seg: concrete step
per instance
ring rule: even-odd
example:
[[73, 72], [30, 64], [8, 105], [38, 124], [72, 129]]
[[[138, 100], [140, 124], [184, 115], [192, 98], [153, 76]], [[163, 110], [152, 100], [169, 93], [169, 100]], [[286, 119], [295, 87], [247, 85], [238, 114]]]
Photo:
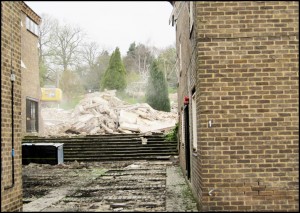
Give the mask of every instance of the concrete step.
[[64, 152], [64, 156], [66, 157], [71, 156], [90, 156], [88, 157], [95, 156], [99, 156], [105, 155], [116, 156], [127, 155], [125, 156], [135, 155], [133, 156], [140, 155], [153, 155], [157, 154], [162, 155], [170, 155], [168, 154], [176, 155], [178, 151], [174, 150], [166, 150], [158, 151], [148, 150], [144, 150], [142, 151], [137, 152], [119, 151], [120, 152], [113, 151], [95, 152], [90, 151], [88, 152], [84, 151], [76, 152]]
[[[116, 139], [112, 138], [108, 139], [92, 139], [88, 138], [84, 139], [85, 138], [78, 139], [74, 138], [66, 139], [56, 139], [52, 138], [50, 139], [23, 139], [23, 142], [30, 143], [39, 142], [48, 143], [53, 143], [53, 141], [57, 142], [58, 143], [74, 143], [78, 142], [87, 143], [93, 143], [112, 142], [125, 142], [123, 143], [130, 142], [139, 142], [143, 139], [139, 138], [128, 138]], [[152, 142], [160, 142], [165, 141], [164, 138], [147, 138], [147, 141]]]
[[77, 142], [79, 143], [63, 143], [64, 145], [64, 147], [80, 147], [78, 148], [87, 147], [137, 147], [141, 146], [146, 147], [169, 146], [176, 146], [176, 143], [160, 142], [153, 143], [151, 142], [147, 142], [146, 144], [142, 144], [142, 142], [136, 143], [129, 143], [131, 142], [125, 143], [116, 142], [114, 143], [83, 143]]
[[99, 140], [106, 139], [114, 139], [133, 138], [138, 138], [142, 137], [149, 138], [164, 138], [164, 135], [162, 134], [158, 134], [146, 136], [142, 134], [107, 134], [105, 135], [94, 135], [78, 136], [74, 136], [68, 137], [64, 136], [58, 137], [47, 137], [29, 136], [25, 136], [23, 140], [45, 140], [50, 139], [50, 140], [54, 139], [57, 140], [61, 140], [78, 139], [78, 140], [82, 139], [86, 140], [87, 139], [96, 140], [101, 139]]
[[177, 141], [165, 141], [163, 134], [147, 136], [147, 144], [142, 144], [142, 141], [138, 134], [125, 134], [121, 135], [117, 135], [106, 135], [71, 137], [54, 137], [50, 138], [36, 137], [27, 137], [23, 139], [22, 143], [63, 143], [64, 161], [85, 161], [130, 160], [150, 160], [167, 159], [173, 155], [178, 155], [177, 146]]
[[64, 151], [65, 153], [68, 152], [68, 153], [73, 152], [83, 151], [88, 152], [99, 152], [110, 151], [114, 151], [118, 152], [119, 151], [123, 152], [126, 151], [131, 152], [151, 150], [156, 151], [161, 151], [176, 150], [177, 147], [175, 146], [168, 146], [150, 147], [136, 147], [132, 146], [134, 147], [106, 147], [102, 148], [96, 147], [97, 148], [89, 147], [82, 148], [74, 147], [64, 147]]
[[139, 160], [169, 160], [171, 156], [171, 155], [162, 156], [158, 155], [155, 155], [151, 156], [120, 156], [116, 158], [115, 156], [111, 157], [91, 157], [79, 158], [75, 157], [73, 158], [69, 157], [64, 159], [66, 162], [71, 161], [75, 161], [75, 160], [79, 162], [96, 161], [122, 161]]
[[75, 156], [89, 156], [87, 157], [96, 156], [108, 156], [108, 155], [112, 156], [127, 155], [125, 156], [136, 155], [146, 155], [150, 154], [151, 155], [156, 154], [163, 155], [167, 154], [168, 155], [176, 155], [178, 151], [174, 150], [167, 150], [159, 152], [155, 151], [145, 150], [146, 151], [134, 152], [116, 152], [112, 151], [108, 152], [65, 152], [64, 154], [64, 158], [66, 158], [70, 156], [74, 157]]
[[[79, 144], [83, 144], [87, 145], [92, 144], [98, 145], [99, 144], [121, 144], [141, 144], [142, 142], [142, 140], [136, 140], [118, 141], [71, 141], [73, 140], [67, 141], [50, 140], [46, 141], [41, 140], [29, 141], [24, 141], [24, 140], [21, 142], [26, 143], [57, 143], [72, 144], [74, 145]], [[166, 141], [160, 140], [155, 141], [151, 140], [149, 140], [148, 139], [147, 144], [176, 144], [176, 142], [174, 141]]]

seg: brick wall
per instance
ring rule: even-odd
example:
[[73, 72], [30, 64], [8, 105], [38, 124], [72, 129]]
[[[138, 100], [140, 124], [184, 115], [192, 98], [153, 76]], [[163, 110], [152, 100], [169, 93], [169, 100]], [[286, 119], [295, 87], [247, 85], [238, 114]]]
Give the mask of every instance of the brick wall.
[[[181, 153], [180, 158], [180, 163], [184, 173], [185, 173], [186, 164], [185, 159], [185, 148], [184, 133], [181, 128], [184, 128], [184, 124], [182, 123], [183, 107], [184, 107], [183, 100], [184, 97], [189, 95], [189, 90], [187, 82], [189, 77], [186, 71], [189, 69], [189, 65], [185, 59], [186, 58], [191, 58], [192, 53], [191, 49], [192, 47], [189, 41], [189, 32], [188, 28], [189, 24], [189, 15], [186, 13], [181, 13], [181, 17], [176, 24], [175, 29], [177, 33], [176, 37], [177, 61], [178, 59], [177, 65], [177, 69], [179, 73], [179, 85], [187, 85], [184, 87], [179, 87], [178, 92], [178, 104], [179, 120], [178, 118], [179, 124], [179, 152]], [[175, 8], [179, 8], [183, 7], [184, 2], [176, 2]], [[184, 31], [182, 30], [183, 26], [187, 26], [187, 30]]]
[[[183, 67], [179, 82], [178, 92], [179, 108], [183, 107], [183, 96], [191, 96], [192, 83], [188, 77], [191, 73], [193, 58], [196, 54], [196, 72], [197, 134], [198, 144], [196, 153], [192, 153], [190, 157], [191, 165], [191, 179], [187, 180], [198, 200], [199, 210], [204, 211], [297, 211], [299, 207], [299, 179], [298, 171], [299, 137], [299, 94], [298, 15], [298, 1], [248, 1], [218, 2], [201, 1], [195, 2], [194, 31], [189, 35], [189, 11], [185, 8], [181, 11], [176, 23], [176, 36], [177, 54], [179, 58], [179, 43], [181, 43]], [[184, 173], [186, 165], [185, 146], [181, 145], [180, 154], [180, 163]], [[180, 10], [180, 5], [173, 2], [173, 6]], [[190, 135], [192, 135], [192, 123], [190, 122]], [[212, 121], [212, 127], [208, 126], [208, 121]], [[180, 142], [184, 139], [180, 133]], [[183, 126], [180, 121], [179, 130]], [[181, 109], [179, 115], [181, 119]]]
[[[21, 134], [21, 69], [20, 65], [21, 57], [21, 35], [20, 26], [21, 2], [13, 2], [5, 1], [1, 3], [1, 211], [22, 211], [22, 177]], [[12, 127], [11, 92], [12, 84], [10, 79], [11, 73], [11, 60], [14, 73], [16, 77], [14, 83], [14, 154], [14, 185], [12, 186], [12, 147]], [[13, 30], [13, 42], [13, 46], [11, 42], [11, 30]], [[13, 48], [13, 55], [11, 59], [11, 48]], [[11, 20], [13, 21], [11, 26]]]
[[[197, 12], [196, 16], [198, 49], [197, 64], [197, 100], [199, 149], [198, 154], [200, 165], [201, 191], [200, 206], [202, 211], [220, 210], [225, 211], [297, 211], [299, 207], [298, 199], [299, 185], [298, 177], [299, 110], [298, 23], [298, 1], [241, 1], [239, 2], [196, 2]], [[212, 120], [212, 128], [208, 127], [208, 120]]]
[[[43, 123], [41, 115], [41, 109], [40, 105], [41, 91], [39, 78], [38, 43], [38, 37], [26, 28], [26, 17], [28, 17], [32, 20], [38, 25], [39, 25], [42, 19], [38, 16], [23, 2], [22, 7], [21, 21], [22, 21], [21, 29], [22, 45], [21, 49], [22, 51], [21, 55], [22, 60], [26, 67], [27, 68], [22, 68], [22, 105], [21, 103], [22, 109], [22, 135], [38, 135], [43, 136]], [[26, 132], [26, 99], [35, 100], [38, 104], [39, 116], [38, 128], [38, 132], [34, 133]]]
[[[185, 131], [181, 129], [185, 127], [183, 121], [184, 111], [183, 113], [184, 103], [184, 97], [187, 96], [191, 99], [192, 91], [195, 87], [196, 83], [196, 56], [197, 52], [196, 37], [196, 30], [190, 30], [190, 16], [188, 12], [190, 8], [194, 13], [195, 11], [195, 3], [191, 9], [189, 4], [189, 2], [176, 2], [174, 6], [177, 11], [175, 14], [176, 18], [178, 16], [175, 28], [176, 28], [176, 45], [178, 61], [177, 64], [177, 68], [179, 72], [178, 103], [179, 109], [178, 108], [179, 120], [179, 140], [180, 164], [183, 172], [185, 175], [187, 171], [186, 168], [187, 165], [186, 158], [190, 158], [191, 178], [186, 182], [191, 186], [198, 186], [196, 187], [191, 187], [193, 193], [195, 197], [200, 196], [201, 192], [199, 191], [200, 187], [199, 173], [198, 169], [197, 152], [193, 152], [192, 145], [193, 136], [194, 135], [190, 134], [190, 144], [191, 148], [190, 155], [186, 156], [187, 143], [184, 138]], [[192, 126], [192, 118], [191, 101], [187, 107], [189, 108], [189, 126]], [[196, 24], [194, 21], [193, 27], [194, 29]]]

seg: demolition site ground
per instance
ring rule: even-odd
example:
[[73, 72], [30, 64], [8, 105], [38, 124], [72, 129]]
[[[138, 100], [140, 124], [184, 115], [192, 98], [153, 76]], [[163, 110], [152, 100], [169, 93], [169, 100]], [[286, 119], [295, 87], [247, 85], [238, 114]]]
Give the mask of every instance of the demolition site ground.
[[31, 163], [27, 165], [23, 165], [23, 212], [75, 212], [79, 211], [92, 212], [114, 212], [118, 211], [123, 212], [146, 212], [144, 211], [161, 212], [197, 211], [196, 203], [185, 181], [178, 163], [178, 159], [173, 158], [166, 161], [146, 161], [142, 160], [138, 161], [92, 162], [67, 162], [56, 165]]

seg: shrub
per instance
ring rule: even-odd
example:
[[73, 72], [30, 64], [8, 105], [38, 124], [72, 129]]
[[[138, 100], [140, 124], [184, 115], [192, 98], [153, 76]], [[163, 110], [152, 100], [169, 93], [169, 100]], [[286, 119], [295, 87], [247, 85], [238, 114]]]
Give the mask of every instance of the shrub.
[[167, 134], [166, 135], [165, 137], [167, 141], [177, 141], [178, 139], [177, 134], [178, 136], [178, 124], [177, 122], [175, 126], [172, 130], [172, 131]]

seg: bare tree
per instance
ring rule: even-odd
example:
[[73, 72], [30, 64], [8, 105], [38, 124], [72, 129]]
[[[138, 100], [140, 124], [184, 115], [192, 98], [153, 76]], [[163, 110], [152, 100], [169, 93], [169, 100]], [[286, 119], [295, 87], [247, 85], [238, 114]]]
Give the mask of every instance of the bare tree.
[[49, 66], [49, 63], [47, 63], [47, 57], [50, 55], [49, 48], [52, 33], [57, 25], [58, 21], [50, 16], [50, 15], [44, 13], [40, 16], [42, 17], [42, 21], [40, 25], [39, 26], [38, 39], [39, 59], [40, 82], [41, 86], [43, 86], [47, 80], [48, 81], [53, 82], [53, 76], [51, 70]]
[[149, 69], [150, 65], [154, 58], [154, 56], [150, 47], [146, 45], [139, 43], [137, 46], [134, 41], [130, 46], [126, 56], [124, 58], [124, 63], [126, 67], [126, 69], [130, 72], [135, 72], [142, 76], [147, 76], [149, 73]]
[[82, 48], [82, 61], [84, 62], [79, 64], [74, 71], [78, 73], [82, 81], [84, 88], [86, 91], [91, 90], [96, 91], [100, 89], [100, 81], [107, 68], [109, 64], [110, 56], [109, 52], [106, 50], [102, 50], [100, 53], [100, 49], [98, 46], [95, 42], [91, 42], [86, 45]]
[[51, 39], [51, 35], [54, 30], [57, 26], [58, 25], [58, 21], [50, 16], [50, 15], [44, 13], [41, 15], [42, 21], [39, 27], [39, 38], [38, 42], [39, 50], [39, 60], [41, 63], [44, 59], [44, 57], [48, 55], [48, 53], [47, 48], [50, 43]]
[[100, 54], [99, 49], [99, 45], [95, 42], [92, 42], [88, 43], [84, 43], [82, 51], [82, 55], [83, 59], [89, 66], [91, 68], [95, 65], [97, 58], [99, 55]]
[[143, 44], [139, 44], [136, 48], [136, 54], [138, 55], [137, 60], [138, 58], [138, 70], [140, 75], [144, 78], [146, 79], [149, 74], [149, 70], [148, 70], [154, 58], [153, 53], [152, 55], [151, 49], [147, 46]]
[[170, 45], [170, 46], [163, 49], [161, 51], [158, 57], [158, 62], [161, 69], [164, 73], [166, 79], [169, 85], [169, 86], [176, 87], [178, 80], [177, 74], [175, 70], [176, 60], [176, 50], [174, 45]]
[[82, 40], [84, 37], [83, 31], [78, 27], [74, 27], [70, 25], [66, 25], [60, 26], [58, 25], [54, 31], [51, 37], [50, 44], [51, 44], [50, 49], [50, 51], [53, 61], [54, 64], [62, 66], [63, 70], [63, 72], [67, 70], [70, 66], [75, 65], [80, 61], [78, 58], [80, 54], [80, 47]]

